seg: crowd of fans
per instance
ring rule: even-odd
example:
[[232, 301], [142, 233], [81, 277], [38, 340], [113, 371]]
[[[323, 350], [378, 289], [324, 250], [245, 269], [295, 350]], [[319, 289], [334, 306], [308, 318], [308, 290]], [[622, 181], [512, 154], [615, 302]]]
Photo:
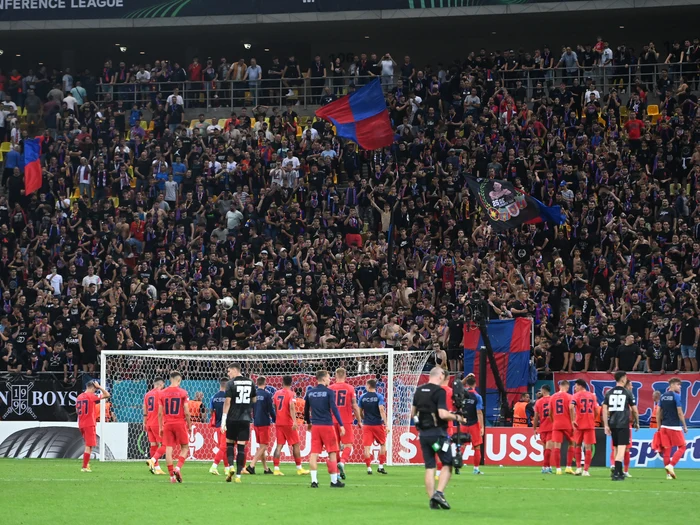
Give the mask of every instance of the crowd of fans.
[[[534, 360], [542, 371], [697, 370], [700, 252], [700, 117], [693, 88], [698, 79], [698, 40], [660, 56], [650, 43], [638, 57], [622, 46], [614, 54], [601, 38], [597, 44], [554, 56], [547, 47], [531, 54], [477, 52], [446, 68], [415, 67], [407, 56], [400, 66], [389, 56], [363, 55], [348, 68], [323, 65], [324, 76], [340, 69], [361, 84], [373, 76], [381, 76], [396, 137], [393, 147], [367, 152], [336, 136], [332, 124], [299, 116], [291, 104], [282, 111], [262, 105], [233, 112], [225, 122], [187, 121], [176, 82], [204, 81], [210, 65], [184, 68], [161, 60], [153, 69], [141, 66], [132, 78], [161, 83], [151, 104], [129, 108], [118, 95], [95, 99], [99, 83], [116, 86], [133, 75], [107, 63], [100, 79], [44, 70], [0, 77], [5, 97], [0, 132], [5, 140], [0, 217], [0, 370], [28, 373], [50, 371], [71, 378], [80, 370], [94, 371], [101, 349], [252, 349], [394, 347], [433, 350], [429, 363], [459, 370], [465, 306], [474, 290], [486, 295], [491, 319], [531, 316], [535, 329]], [[464, 185], [467, 175], [506, 179], [549, 205], [559, 204], [568, 216], [566, 225], [532, 225], [496, 234]], [[42, 134], [43, 187], [29, 196], [24, 193], [23, 141], [38, 132]], [[624, 68], [638, 65], [639, 79], [632, 87], [619, 84], [602, 93], [593, 82], [601, 67]], [[216, 72], [250, 82], [250, 65], [230, 66], [223, 61]], [[322, 103], [335, 98], [333, 82], [315, 84]], [[646, 70], [644, 65], [666, 61], [669, 68]], [[234, 307], [226, 311], [218, 301], [231, 296]], [[274, 66], [286, 79], [290, 64]]]

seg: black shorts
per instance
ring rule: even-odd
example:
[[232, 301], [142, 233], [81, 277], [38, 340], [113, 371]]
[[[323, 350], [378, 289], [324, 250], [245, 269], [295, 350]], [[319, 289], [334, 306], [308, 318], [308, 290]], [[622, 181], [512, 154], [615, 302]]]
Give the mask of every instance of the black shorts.
[[88, 364], [96, 364], [98, 359], [97, 352], [87, 351], [83, 352], [85, 353], [80, 354], [80, 360], [81, 364], [85, 365]]
[[464, 354], [464, 349], [459, 347], [449, 346], [446, 352], [449, 361], [458, 361], [462, 359]]
[[236, 442], [245, 442], [249, 441], [250, 435], [250, 422], [242, 421], [233, 421], [227, 420], [226, 425], [226, 437], [227, 441]]
[[624, 428], [610, 428], [612, 441], [613, 446], [628, 446], [630, 443], [630, 431], [629, 427]]
[[[436, 468], [436, 454], [443, 465], [451, 465], [453, 461], [452, 448], [451, 442], [448, 435], [436, 434], [431, 432], [427, 434], [421, 433], [419, 439], [426, 469], [432, 469]], [[433, 445], [437, 443], [440, 447], [437, 452], [434, 452]]]

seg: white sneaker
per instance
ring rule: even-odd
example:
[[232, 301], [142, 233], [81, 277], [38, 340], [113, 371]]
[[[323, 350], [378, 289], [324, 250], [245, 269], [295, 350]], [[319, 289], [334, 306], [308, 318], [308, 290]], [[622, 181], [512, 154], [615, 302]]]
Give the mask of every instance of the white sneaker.
[[290, 97], [294, 95], [294, 94], [293, 90], [289, 89], [287, 94], [285, 95], [288, 97]]
[[667, 480], [673, 480], [674, 478], [669, 474], [667, 474], [666, 477]]
[[624, 477], [629, 478], [631, 478], [632, 477], [630, 473], [628, 472], [624, 472]]
[[664, 467], [668, 475], [671, 476], [672, 479], [676, 479], [676, 477], [673, 465], [669, 464]]
[[577, 468], [574, 474], [576, 476], [581, 476], [583, 471], [582, 470], [581, 468]]
[[589, 472], [587, 471], [583, 471], [581, 475], [583, 476], [581, 477], [589, 477], [591, 476]]

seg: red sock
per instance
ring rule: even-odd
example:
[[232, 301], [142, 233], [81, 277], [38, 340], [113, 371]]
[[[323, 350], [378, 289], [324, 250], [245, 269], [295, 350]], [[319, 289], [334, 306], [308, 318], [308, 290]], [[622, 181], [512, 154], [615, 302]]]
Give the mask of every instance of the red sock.
[[567, 450], [566, 468], [572, 467], [571, 466], [576, 452], [576, 448], [573, 446], [569, 446]]
[[90, 453], [84, 452], [83, 457], [83, 461], [82, 468], [87, 468], [88, 466], [91, 454]]
[[550, 449], [545, 448], [544, 452], [544, 456], [543, 467], [547, 468], [551, 467], [551, 454], [552, 450]]
[[585, 451], [585, 457], [584, 470], [588, 471], [590, 467], [592, 460], [593, 451], [590, 449], [586, 450]]
[[369, 468], [371, 464], [371, 456], [367, 456], [365, 457], [365, 461], [366, 467], [368, 467]]
[[167, 465], [167, 468], [169, 473], [171, 477], [174, 476], [174, 469], [173, 465]]
[[214, 461], [217, 465], [222, 461], [224, 456], [225, 456], [225, 451], [223, 451], [220, 449], [219, 449], [215, 456]]
[[669, 465], [671, 462], [671, 448], [667, 448], [663, 449], [662, 453], [664, 460], [664, 466]]
[[153, 455], [152, 458], [157, 462], [159, 458], [163, 456], [165, 454], [166, 448], [165, 446], [160, 446]]
[[328, 473], [331, 474], [337, 474], [338, 472], [337, 461], [328, 461], [327, 464]]
[[[299, 467], [301, 466], [302, 462], [301, 457], [297, 458], [295, 458], [295, 465]], [[277, 461], [276, 465], [279, 465], [279, 459], [275, 460]]]
[[157, 450], [157, 445], [151, 445], [150, 448], [150, 453], [149, 451], [150, 456], [148, 457], [153, 458]]
[[350, 447], [345, 447], [342, 452], [341, 455], [341, 461], [342, 463], [346, 463], [349, 461], [352, 450], [352, 448]]
[[630, 461], [631, 461], [630, 454], [630, 449], [626, 449], [625, 451], [624, 460], [624, 472], [628, 472], [629, 471]]
[[582, 456], [582, 448], [580, 447], [576, 447], [575, 450], [575, 465], [577, 469], [580, 468], [581, 464]]
[[553, 448], [552, 451], [553, 461], [554, 465], [552, 465], [556, 468], [560, 468], [561, 464], [561, 449], [559, 448]]
[[275, 457], [273, 459], [273, 463], [274, 467], [279, 467], [280, 463], [280, 459]]
[[382, 454], [379, 454], [378, 459], [380, 465], [385, 465], [386, 463], [386, 453]]
[[178, 459], [177, 466], [180, 470], [184, 464], [186, 460], [186, 457], [184, 456], [180, 456]]
[[678, 447], [676, 451], [671, 460], [671, 465], [675, 466], [683, 457], [684, 453], [685, 455], [686, 447], [684, 446], [682, 447]]
[[480, 466], [482, 453], [481, 455], [481, 449], [476, 449], [475, 451], [474, 449], [473, 464], [474, 468], [478, 468]]
[[443, 464], [438, 460], [436, 463], [436, 468], [437, 472], [441, 471]]

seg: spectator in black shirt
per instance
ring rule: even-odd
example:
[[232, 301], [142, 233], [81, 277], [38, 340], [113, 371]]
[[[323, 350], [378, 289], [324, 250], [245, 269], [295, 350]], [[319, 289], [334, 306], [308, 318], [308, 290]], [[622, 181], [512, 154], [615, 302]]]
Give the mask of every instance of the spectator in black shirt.
[[647, 372], [660, 372], [665, 371], [668, 361], [668, 350], [662, 345], [658, 335], [654, 335], [645, 353], [646, 357]]
[[592, 349], [588, 345], [584, 344], [583, 338], [580, 336], [576, 338], [574, 346], [569, 351], [568, 373], [577, 372], [583, 372], [585, 373], [589, 371]]
[[633, 335], [628, 335], [625, 339], [625, 343], [618, 347], [615, 358], [615, 370], [619, 370], [628, 372], [632, 372], [636, 371], [642, 357], [642, 353], [638, 345], [635, 344]]
[[607, 338], [602, 338], [597, 349], [594, 350], [594, 354], [595, 362], [594, 366], [596, 371], [610, 373], [613, 368], [615, 359], [615, 347], [610, 345]]

